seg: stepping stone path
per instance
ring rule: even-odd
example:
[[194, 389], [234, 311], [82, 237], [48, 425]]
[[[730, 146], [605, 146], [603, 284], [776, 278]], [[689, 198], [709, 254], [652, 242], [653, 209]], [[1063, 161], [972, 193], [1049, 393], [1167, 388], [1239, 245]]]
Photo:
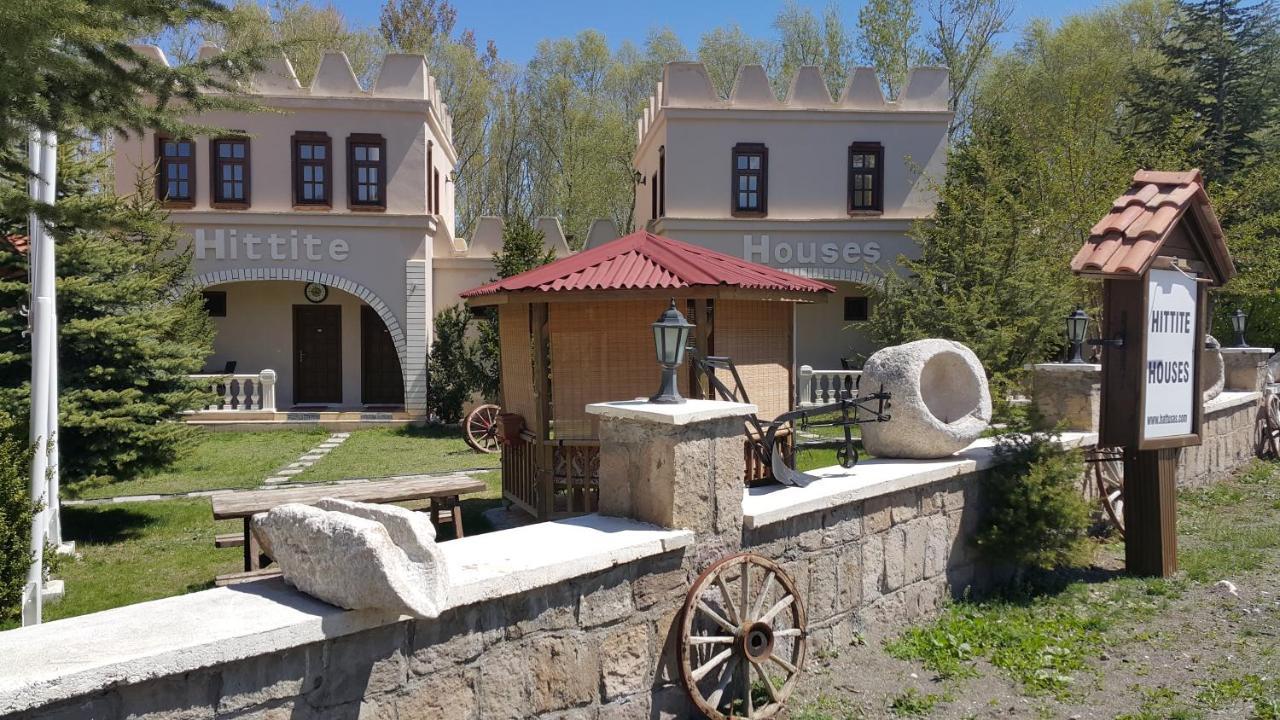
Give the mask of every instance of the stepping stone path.
[[317, 462], [323, 459], [327, 454], [347, 440], [350, 435], [348, 431], [333, 434], [323, 442], [308, 450], [294, 462], [279, 470], [264, 480], [264, 486], [273, 486], [290, 482], [295, 476], [300, 474]]

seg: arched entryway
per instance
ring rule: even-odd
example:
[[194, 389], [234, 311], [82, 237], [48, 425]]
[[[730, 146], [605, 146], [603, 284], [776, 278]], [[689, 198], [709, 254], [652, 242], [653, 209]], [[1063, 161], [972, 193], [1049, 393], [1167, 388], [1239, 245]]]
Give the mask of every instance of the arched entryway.
[[268, 368], [276, 372], [279, 409], [399, 409], [405, 405], [405, 368], [407, 342], [399, 321], [382, 299], [361, 284], [331, 274], [289, 268], [257, 269], [208, 273], [196, 277], [195, 284], [208, 296], [217, 295], [223, 315], [214, 319], [219, 332], [207, 371], [222, 372], [233, 366], [236, 373], [257, 373]]

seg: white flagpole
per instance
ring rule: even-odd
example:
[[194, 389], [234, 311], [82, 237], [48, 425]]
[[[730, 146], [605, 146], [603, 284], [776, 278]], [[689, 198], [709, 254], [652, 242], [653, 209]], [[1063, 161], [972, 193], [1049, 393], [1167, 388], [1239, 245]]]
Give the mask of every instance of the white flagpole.
[[[32, 295], [32, 370], [30, 436], [32, 449], [30, 485], [31, 498], [39, 510], [33, 514], [31, 534], [32, 561], [28, 569], [26, 600], [22, 614], [23, 626], [38, 624], [42, 621], [43, 587], [43, 555], [46, 533], [48, 481], [47, 477], [48, 461], [47, 451], [49, 387], [49, 338], [51, 327], [50, 309], [52, 305], [43, 282], [45, 264], [51, 259], [45, 251], [44, 228], [34, 210], [28, 216]], [[43, 197], [42, 177], [46, 147], [43, 132], [34, 131], [29, 142], [29, 152], [33, 177], [29, 189], [32, 199], [39, 200]]]
[[[60, 520], [60, 480], [58, 352], [58, 321], [56, 295], [56, 240], [51, 232], [42, 232], [44, 247], [42, 252], [43, 294], [49, 298], [50, 331], [47, 361], [49, 368], [48, 402], [46, 431], [48, 463], [47, 526], [48, 542], [58, 549], [62, 544], [62, 532]], [[45, 148], [41, 159], [42, 201], [48, 205], [54, 205], [56, 200], [57, 158], [57, 135], [48, 131], [45, 136]]]

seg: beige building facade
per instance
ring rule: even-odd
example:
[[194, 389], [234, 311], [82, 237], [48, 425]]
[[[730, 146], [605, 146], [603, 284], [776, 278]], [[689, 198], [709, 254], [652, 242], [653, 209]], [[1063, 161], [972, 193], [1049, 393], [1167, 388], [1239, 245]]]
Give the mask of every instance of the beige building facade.
[[[192, 252], [195, 278], [217, 327], [214, 352], [205, 371], [255, 374], [268, 369], [276, 372], [275, 404], [280, 410], [401, 409], [413, 417], [426, 413], [426, 357], [432, 338], [432, 319], [439, 310], [459, 303], [458, 292], [493, 279], [492, 252], [501, 247], [501, 220], [483, 218], [470, 242], [455, 235], [454, 170], [457, 160], [451, 140], [451, 118], [422, 55], [389, 54], [370, 89], [362, 87], [343, 53], [326, 53], [309, 88], [301, 86], [287, 60], [280, 58], [252, 79], [249, 89], [262, 112], [215, 112], [191, 119], [200, 125], [227, 129], [211, 137], [128, 136], [116, 140], [115, 187], [122, 196], [135, 192], [136, 182], [153, 183]], [[560, 254], [569, 252], [557, 224], [542, 220], [549, 244]], [[141, 51], [154, 62], [168, 62], [159, 48], [145, 47]], [[207, 45], [201, 55], [219, 51]]]
[[886, 102], [872, 68], [855, 68], [838, 100], [832, 98], [817, 67], [803, 67], [792, 79], [785, 100], [777, 99], [762, 66], [742, 66], [728, 100], [719, 98], [700, 63], [672, 63], [665, 66], [663, 79], [638, 125], [638, 144], [633, 159], [637, 188], [634, 215], [637, 227], [836, 285], [839, 291], [826, 302], [796, 307], [795, 362], [821, 368], [840, 368], [842, 359], [855, 361], [874, 349], [860, 326], [869, 311], [875, 288], [900, 256], [918, 255], [908, 232], [915, 221], [932, 216], [936, 198], [932, 187], [944, 176], [948, 122], [948, 71], [940, 68], [914, 68], [898, 102]]

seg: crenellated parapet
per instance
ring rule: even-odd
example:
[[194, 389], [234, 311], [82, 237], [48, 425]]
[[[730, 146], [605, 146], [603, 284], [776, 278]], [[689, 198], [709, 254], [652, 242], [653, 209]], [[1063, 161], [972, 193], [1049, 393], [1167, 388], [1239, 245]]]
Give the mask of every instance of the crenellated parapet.
[[[500, 252], [503, 246], [502, 238], [505, 224], [502, 218], [495, 216], [480, 216], [476, 221], [470, 238], [454, 237], [445, 237], [441, 234], [437, 234], [433, 253], [436, 258], [472, 258], [487, 259]], [[556, 257], [564, 257], [572, 253], [558, 218], [549, 216], [541, 216], [534, 219], [534, 226], [543, 233], [543, 249], [555, 251]], [[594, 232], [597, 223], [602, 222], [597, 220], [592, 226]], [[608, 239], [617, 238], [616, 234]]]
[[886, 101], [874, 68], [853, 67], [839, 98], [832, 98], [819, 67], [803, 65], [791, 78], [785, 98], [779, 100], [764, 68], [759, 65], [740, 66], [728, 99], [718, 97], [704, 64], [695, 62], [677, 62], [665, 64], [662, 78], [637, 123], [638, 143], [642, 143], [663, 109], [675, 109], [851, 111], [890, 112], [947, 112], [949, 97], [949, 70], [943, 67], [919, 67], [910, 69], [905, 87], [896, 101]]
[[[430, 74], [425, 57], [420, 54], [392, 53], [387, 55], [371, 87], [366, 89], [357, 77], [345, 52], [325, 52], [309, 87], [302, 87], [290, 61], [283, 55], [266, 60], [262, 69], [251, 77], [245, 90], [252, 94], [268, 97], [337, 98], [371, 98], [389, 100], [426, 101], [447, 137], [452, 137], [452, 119], [442, 98], [436, 79]], [[147, 60], [171, 66], [161, 47], [153, 45], [136, 45], [132, 48]], [[198, 51], [199, 60], [215, 57], [223, 51], [218, 46], [206, 43]]]

